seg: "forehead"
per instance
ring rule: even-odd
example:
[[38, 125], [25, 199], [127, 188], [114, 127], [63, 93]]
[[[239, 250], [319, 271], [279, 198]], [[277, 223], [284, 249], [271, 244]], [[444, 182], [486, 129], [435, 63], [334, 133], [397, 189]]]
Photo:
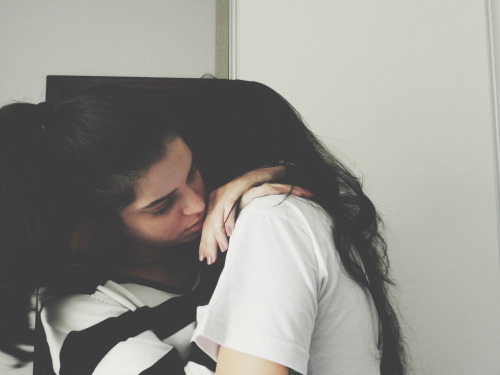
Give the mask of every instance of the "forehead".
[[191, 167], [192, 157], [190, 149], [180, 137], [176, 137], [166, 145], [166, 150], [162, 158], [149, 167], [145, 174], [139, 179], [135, 187], [135, 200], [128, 206], [135, 210], [146, 206], [150, 203], [171, 193], [184, 182]]

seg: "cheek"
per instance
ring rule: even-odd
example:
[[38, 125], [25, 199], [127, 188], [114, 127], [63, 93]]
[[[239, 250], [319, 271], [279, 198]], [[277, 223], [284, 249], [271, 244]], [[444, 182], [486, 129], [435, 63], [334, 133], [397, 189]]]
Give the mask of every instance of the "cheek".
[[144, 217], [139, 220], [123, 220], [124, 232], [130, 237], [138, 240], [153, 241], [167, 239], [174, 235], [177, 230], [178, 222], [177, 220], [172, 220], [172, 218], [168, 216], [160, 216], [156, 217], [153, 216], [149, 217]]
[[173, 220], [173, 215], [163, 215], [165, 216], [152, 217], [151, 220], [147, 220], [147, 222], [142, 223], [141, 228], [141, 233], [144, 238], [147, 239], [155, 240], [170, 239], [175, 236], [178, 230], [179, 220]]

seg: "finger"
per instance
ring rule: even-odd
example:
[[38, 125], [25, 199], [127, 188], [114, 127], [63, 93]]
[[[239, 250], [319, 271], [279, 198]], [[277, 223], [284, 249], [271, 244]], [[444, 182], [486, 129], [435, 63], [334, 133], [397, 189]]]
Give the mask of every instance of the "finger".
[[205, 233], [204, 235], [204, 230], [202, 230], [202, 235], [200, 240], [199, 253], [199, 260], [200, 262], [206, 259], [206, 243], [207, 241]]
[[215, 235], [213, 230], [207, 230], [207, 234], [203, 239], [200, 244], [200, 261], [206, 260], [208, 265], [213, 264], [217, 258], [217, 252], [220, 245], [216, 235]]
[[222, 252], [226, 251], [228, 247], [228, 235], [226, 231], [226, 226], [225, 224], [226, 220], [222, 210], [222, 206], [220, 206], [211, 214], [210, 221], [212, 222], [211, 229], [212, 234], [214, 239], [209, 245], [206, 249], [207, 256], [210, 260], [209, 264], [212, 264], [217, 259], [218, 249]]
[[219, 247], [222, 251], [226, 251], [228, 246], [227, 238], [225, 238], [223, 234], [220, 232], [215, 234], [213, 242], [208, 245], [205, 249], [206, 258], [207, 260], [207, 264], [210, 265], [214, 263], [217, 259], [217, 254], [218, 254], [217, 250]]
[[308, 197], [312, 197], [314, 194], [308, 190], [296, 185], [281, 184], [273, 183], [272, 186], [281, 191], [284, 193], [292, 195], [301, 197], [303, 196]]
[[210, 249], [215, 246], [216, 242], [215, 237], [210, 229], [208, 224], [206, 220], [203, 225], [201, 237], [200, 241], [199, 254], [199, 260], [202, 261], [207, 258], [207, 256], [211, 253]]
[[203, 240], [202, 254], [207, 260], [207, 264], [213, 264], [217, 258], [218, 249], [226, 250], [228, 245], [224, 224], [224, 203], [219, 198], [217, 191], [210, 193], [209, 200], [209, 208], [205, 220], [202, 235]]
[[250, 189], [242, 196], [240, 204], [240, 209], [247, 205], [253, 200], [257, 198], [269, 195], [276, 195], [284, 193], [283, 189], [278, 188], [270, 184], [266, 183]]
[[218, 249], [218, 245], [216, 237], [213, 223], [218, 221], [222, 223], [222, 219], [217, 220], [217, 212], [207, 212], [203, 225], [200, 242], [199, 255], [200, 262], [207, 258], [207, 263], [209, 264], [213, 263], [214, 258], [214, 254], [216, 254]]
[[221, 251], [226, 251], [228, 247], [228, 241], [226, 232], [224, 227], [222, 227], [217, 231], [215, 233], [215, 237], [217, 241], [219, 247]]
[[313, 193], [305, 189], [298, 186], [291, 185], [285, 184], [278, 184], [274, 183], [272, 184], [266, 183], [259, 186], [250, 189], [242, 196], [241, 201], [239, 208], [241, 209], [247, 205], [253, 200], [257, 198], [269, 195], [288, 194], [300, 197], [312, 197]]
[[202, 261], [206, 259], [208, 265], [213, 264], [215, 261], [217, 257], [217, 241], [214, 235], [208, 235], [206, 240], [201, 244], [200, 251], [200, 253], [204, 254], [200, 257], [200, 261]]
[[225, 221], [225, 228], [227, 236], [231, 236], [234, 230], [235, 223], [236, 217], [236, 210], [237, 212], [236, 206], [233, 206], [233, 207], [229, 213]]
[[224, 215], [224, 224], [227, 236], [231, 236], [234, 229], [235, 222], [236, 218], [236, 213], [238, 212], [238, 208], [240, 203], [241, 196], [237, 198], [232, 205], [226, 205], [226, 209]]

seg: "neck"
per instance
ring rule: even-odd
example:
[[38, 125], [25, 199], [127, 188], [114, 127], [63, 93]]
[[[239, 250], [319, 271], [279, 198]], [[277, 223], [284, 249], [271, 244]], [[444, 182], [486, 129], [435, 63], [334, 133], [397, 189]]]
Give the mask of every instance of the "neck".
[[178, 289], [185, 290], [190, 290], [195, 280], [199, 270], [198, 251], [196, 244], [190, 243], [164, 249], [142, 249], [142, 251], [137, 251], [134, 260], [133, 265], [123, 271], [130, 275], [138, 277]]

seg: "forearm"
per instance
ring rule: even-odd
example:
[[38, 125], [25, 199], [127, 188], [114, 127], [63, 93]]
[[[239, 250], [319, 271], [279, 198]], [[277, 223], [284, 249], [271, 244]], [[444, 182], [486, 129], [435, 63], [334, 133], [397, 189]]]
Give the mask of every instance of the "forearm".
[[250, 171], [244, 174], [242, 177], [247, 180], [250, 185], [252, 186], [267, 182], [279, 181], [281, 179], [285, 176], [286, 168], [280, 164], [276, 166], [270, 166]]

